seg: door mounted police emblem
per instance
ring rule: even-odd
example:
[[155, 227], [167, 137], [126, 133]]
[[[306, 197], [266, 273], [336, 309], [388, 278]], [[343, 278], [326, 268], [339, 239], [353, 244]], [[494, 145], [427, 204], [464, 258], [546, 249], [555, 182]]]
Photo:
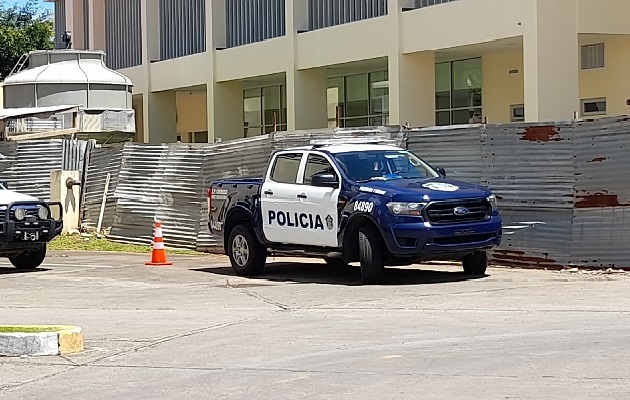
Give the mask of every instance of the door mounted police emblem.
[[334, 226], [333, 223], [334, 222], [332, 216], [328, 215], [325, 219], [327, 227], [330, 230], [332, 230]]

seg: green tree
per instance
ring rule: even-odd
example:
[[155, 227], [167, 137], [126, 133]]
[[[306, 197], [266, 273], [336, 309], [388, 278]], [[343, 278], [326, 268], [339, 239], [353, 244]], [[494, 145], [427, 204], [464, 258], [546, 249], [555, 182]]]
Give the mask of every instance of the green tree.
[[35, 50], [48, 50], [54, 48], [54, 27], [51, 13], [40, 8], [37, 0], [29, 0], [23, 5], [16, 4], [9, 7], [4, 1], [0, 0], [0, 81], [8, 76], [22, 54]]

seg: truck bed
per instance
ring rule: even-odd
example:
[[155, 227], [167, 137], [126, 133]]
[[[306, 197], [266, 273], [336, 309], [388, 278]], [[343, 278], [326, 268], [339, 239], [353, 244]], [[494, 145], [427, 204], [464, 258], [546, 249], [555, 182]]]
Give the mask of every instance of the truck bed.
[[229, 179], [224, 179], [216, 180], [211, 182], [211, 187], [219, 186], [234, 185], [262, 185], [263, 181], [263, 178], [248, 178], [236, 179], [233, 178]]

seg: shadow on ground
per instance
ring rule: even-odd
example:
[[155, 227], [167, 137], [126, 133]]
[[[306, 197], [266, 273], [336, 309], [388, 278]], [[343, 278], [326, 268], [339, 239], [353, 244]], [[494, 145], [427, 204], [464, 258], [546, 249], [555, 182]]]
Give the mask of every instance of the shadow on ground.
[[43, 272], [50, 271], [50, 269], [44, 268], [40, 268], [33, 270], [22, 270], [12, 267], [0, 267], [0, 276], [2, 275], [21, 274], [25, 274]]
[[[350, 286], [361, 285], [361, 277], [360, 268], [352, 266], [346, 267], [334, 267], [324, 264], [304, 263], [276, 262], [267, 264], [262, 274], [249, 279], [256, 280], [265, 280], [275, 282], [286, 282], [343, 285]], [[385, 285], [408, 285], [429, 284], [450, 283], [478, 279], [489, 276], [473, 276], [458, 272], [451, 272], [422, 269], [418, 266], [415, 270], [407, 268], [403, 269], [392, 267], [386, 268]], [[238, 276], [229, 265], [224, 267], [196, 268], [190, 270], [226, 276]]]

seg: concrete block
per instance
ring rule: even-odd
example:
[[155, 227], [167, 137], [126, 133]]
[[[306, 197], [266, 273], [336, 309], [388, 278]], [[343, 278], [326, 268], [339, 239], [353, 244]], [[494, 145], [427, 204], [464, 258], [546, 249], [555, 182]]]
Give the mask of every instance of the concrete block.
[[24, 355], [31, 356], [58, 355], [59, 351], [58, 334], [54, 332], [44, 332], [40, 333], [0, 333], [0, 356], [20, 356]]
[[75, 327], [72, 329], [58, 331], [59, 351], [61, 355], [64, 355], [76, 353], [84, 351], [84, 341], [81, 327]]

